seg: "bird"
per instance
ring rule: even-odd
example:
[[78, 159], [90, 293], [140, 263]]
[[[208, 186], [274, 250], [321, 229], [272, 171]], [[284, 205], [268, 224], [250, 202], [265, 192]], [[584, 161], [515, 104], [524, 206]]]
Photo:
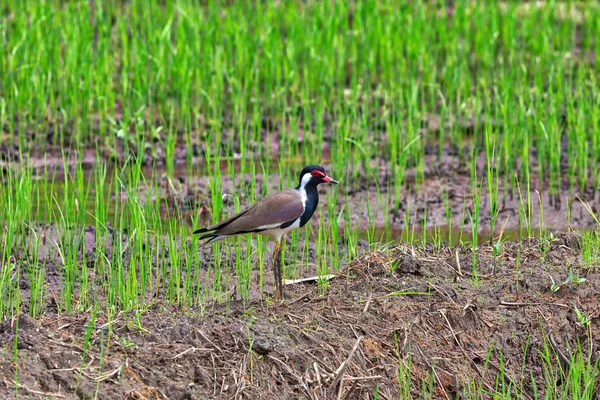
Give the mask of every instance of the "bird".
[[248, 234], [266, 235], [275, 241], [275, 246], [272, 258], [272, 265], [275, 283], [275, 299], [280, 300], [283, 295], [283, 287], [281, 257], [281, 244], [286, 234], [293, 230], [301, 228], [309, 221], [316, 210], [319, 202], [319, 197], [317, 186], [322, 183], [339, 184], [339, 182], [329, 176], [321, 165], [308, 165], [303, 168], [299, 176], [298, 186], [286, 189], [272, 194], [264, 198], [257, 203], [230, 217], [207, 227], [196, 229], [193, 234], [205, 233], [198, 239], [205, 240], [205, 245], [239, 235]]

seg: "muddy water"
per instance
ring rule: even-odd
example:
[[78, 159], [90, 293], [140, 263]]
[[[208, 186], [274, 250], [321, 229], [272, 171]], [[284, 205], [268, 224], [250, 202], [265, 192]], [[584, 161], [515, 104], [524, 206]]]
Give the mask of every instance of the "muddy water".
[[[377, 227], [370, 229], [360, 230], [358, 238], [373, 243], [396, 245], [404, 243], [439, 245], [439, 246], [446, 245], [453, 247], [461, 245], [473, 245], [473, 233], [471, 229], [462, 229], [446, 225], [442, 225], [425, 229], [419, 228], [400, 229], [394, 228]], [[568, 227], [563, 228], [547, 229], [544, 230], [534, 229], [529, 232], [524, 229], [513, 228], [499, 232], [496, 229], [493, 234], [489, 229], [480, 229], [477, 233], [477, 245], [500, 245], [507, 241], [516, 241], [524, 239], [541, 237], [548, 233], [556, 234], [569, 232], [574, 230]], [[595, 227], [581, 227], [576, 230], [582, 232], [594, 230]]]
[[[194, 219], [190, 217], [199, 200], [210, 198], [210, 179], [218, 168], [224, 182], [232, 182], [229, 174], [232, 169], [235, 174], [250, 170], [250, 162], [258, 173], [264, 169], [277, 172], [282, 164], [294, 171], [300, 171], [307, 163], [300, 157], [273, 158], [265, 160], [242, 159], [238, 157], [221, 158], [211, 163], [210, 170], [206, 163], [195, 162], [190, 166], [182, 160], [177, 160], [170, 172], [165, 165], [151, 166], [144, 164], [139, 166], [144, 183], [135, 189], [128, 185], [128, 172], [112, 163], [107, 164], [104, 196], [108, 205], [108, 220], [114, 220], [118, 201], [124, 203], [129, 195], [134, 194], [142, 199], [142, 203], [148, 200], [154, 200], [158, 197], [160, 201], [167, 203], [161, 213], [162, 221], [167, 225], [175, 219], [182, 223], [189, 223]], [[43, 200], [33, 211], [33, 219], [40, 222], [53, 222], [61, 213], [60, 207], [66, 201], [68, 187], [74, 184], [65, 182], [68, 176], [69, 181], [73, 179], [73, 172], [78, 164], [77, 160], [69, 159], [66, 171], [62, 159], [55, 157], [49, 157], [45, 161], [35, 160], [31, 165], [34, 169], [33, 193], [42, 193], [50, 189], [55, 200], [49, 208]], [[96, 162], [91, 151], [84, 151], [81, 164], [85, 184], [89, 194], [85, 203], [86, 216], [85, 225], [95, 225], [95, 195], [94, 180], [96, 179], [94, 169]], [[323, 152], [324, 162], [329, 162], [331, 152], [327, 150]], [[233, 184], [225, 190], [230, 193], [236, 189]], [[46, 173], [45, 168], [51, 169], [55, 173]], [[271, 182], [278, 182], [278, 177]], [[49, 186], [50, 179], [54, 183]], [[274, 186], [269, 190], [276, 190]]]
[[[461, 241], [472, 241], [471, 217], [475, 209], [471, 193], [469, 171], [450, 147], [446, 146], [441, 161], [434, 155], [426, 155], [424, 181], [416, 183], [414, 170], [408, 170], [402, 189], [399, 206], [395, 208], [391, 187], [393, 180], [384, 160], [372, 160], [379, 169], [378, 182], [359, 170], [358, 181], [350, 185], [342, 184], [332, 189], [337, 192], [337, 209], [350, 214], [339, 221], [350, 220], [350, 231], [358, 232], [358, 236], [371, 242], [400, 242], [425, 238], [429, 241], [457, 244]], [[166, 226], [174, 220], [178, 223], [191, 225], [203, 208], [201, 224], [210, 222], [210, 172], [205, 160], [198, 158], [187, 164], [184, 149], [179, 149], [171, 172], [163, 164], [153, 167], [144, 164], [140, 167], [146, 183], [138, 188], [126, 188], [114, 184], [115, 173], [113, 164], [108, 165], [105, 198], [109, 202], [108, 219], [115, 219], [115, 206], [119, 201], [122, 205], [130, 194], [134, 194], [143, 202], [157, 198], [161, 203], [161, 214]], [[549, 196], [549, 182], [537, 182], [534, 177], [531, 183], [530, 227], [527, 231], [519, 211], [526, 203], [527, 193], [523, 193], [524, 202], [516, 192], [500, 196], [501, 203], [494, 232], [490, 232], [490, 202], [486, 192], [482, 194], [479, 224], [477, 231], [479, 242], [486, 242], [501, 235], [506, 240], [518, 239], [526, 233], [534, 236], [547, 231], [559, 232], [594, 228], [596, 223], [583, 204], [577, 199], [576, 195], [588, 202], [592, 210], [596, 210], [600, 203], [593, 191], [571, 193], [565, 189], [557, 195]], [[265, 184], [270, 192], [279, 189], [279, 170], [296, 173], [308, 162], [302, 158], [243, 159], [238, 158], [218, 159], [218, 166], [221, 172], [223, 194], [242, 193], [255, 181], [257, 193], [263, 193]], [[81, 162], [86, 182], [90, 182], [90, 192], [86, 206], [86, 225], [95, 225], [94, 215], [93, 168], [96, 162], [96, 151], [83, 151], [80, 159], [72, 157], [64, 164], [60, 156], [34, 159], [35, 178], [44, 180], [44, 167], [56, 171], [53, 193], [57, 199], [49, 210], [42, 201], [34, 213], [34, 219], [41, 222], [52, 222], [60, 213], [59, 206], [65, 199], [65, 164], [67, 174], [72, 174], [77, 162]], [[354, 167], [331, 164], [329, 147], [322, 149], [323, 159], [320, 163], [334, 173]], [[223, 213], [227, 216], [234, 211], [233, 202], [225, 201]], [[331, 188], [322, 188], [321, 213], [326, 207], [326, 194]], [[39, 179], [34, 184], [34, 190], [47, 190]], [[261, 172], [265, 169], [272, 171], [267, 180]], [[239, 200], [242, 207], [250, 202], [242, 196]], [[453, 210], [449, 221], [446, 215], [446, 206]], [[127, 185], [127, 174], [122, 174], [121, 180]], [[217, 165], [212, 161], [209, 168], [214, 171]], [[249, 174], [251, 163], [256, 175]], [[444, 194], [448, 194], [448, 202], [444, 202]], [[235, 171], [235, 181], [229, 172]], [[568, 182], [562, 182], [562, 187], [568, 187]]]

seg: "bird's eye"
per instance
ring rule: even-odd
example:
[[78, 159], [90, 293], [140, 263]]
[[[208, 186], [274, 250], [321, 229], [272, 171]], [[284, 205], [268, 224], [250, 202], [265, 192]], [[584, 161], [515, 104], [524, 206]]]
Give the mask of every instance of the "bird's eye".
[[312, 171], [311, 174], [313, 177], [319, 176], [320, 175], [318, 171], [314, 170], [316, 171]]

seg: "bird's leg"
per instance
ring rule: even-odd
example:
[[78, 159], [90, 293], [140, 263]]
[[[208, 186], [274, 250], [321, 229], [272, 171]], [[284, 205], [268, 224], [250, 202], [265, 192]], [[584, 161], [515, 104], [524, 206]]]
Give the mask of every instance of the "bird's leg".
[[275, 296], [276, 301], [280, 301], [283, 296], [282, 272], [281, 253], [281, 244], [278, 240], [275, 245], [272, 261], [272, 265], [274, 274]]

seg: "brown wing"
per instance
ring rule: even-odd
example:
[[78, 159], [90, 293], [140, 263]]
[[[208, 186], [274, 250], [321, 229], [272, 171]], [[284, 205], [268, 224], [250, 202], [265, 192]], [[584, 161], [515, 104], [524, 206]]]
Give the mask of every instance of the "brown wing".
[[249, 232], [267, 228], [273, 228], [290, 221], [297, 219], [302, 213], [304, 209], [300, 194], [294, 189], [289, 189], [276, 193], [264, 199], [255, 205], [223, 221], [206, 228], [195, 231], [194, 233], [213, 231], [213, 234], [220, 235], [233, 235], [238, 233]]
[[220, 235], [229, 235], [241, 232], [251, 232], [260, 229], [269, 228], [273, 228], [277, 226], [296, 219], [301, 215], [304, 210], [303, 204], [299, 193], [294, 188], [276, 193], [264, 199], [249, 209], [242, 215], [216, 232]]

